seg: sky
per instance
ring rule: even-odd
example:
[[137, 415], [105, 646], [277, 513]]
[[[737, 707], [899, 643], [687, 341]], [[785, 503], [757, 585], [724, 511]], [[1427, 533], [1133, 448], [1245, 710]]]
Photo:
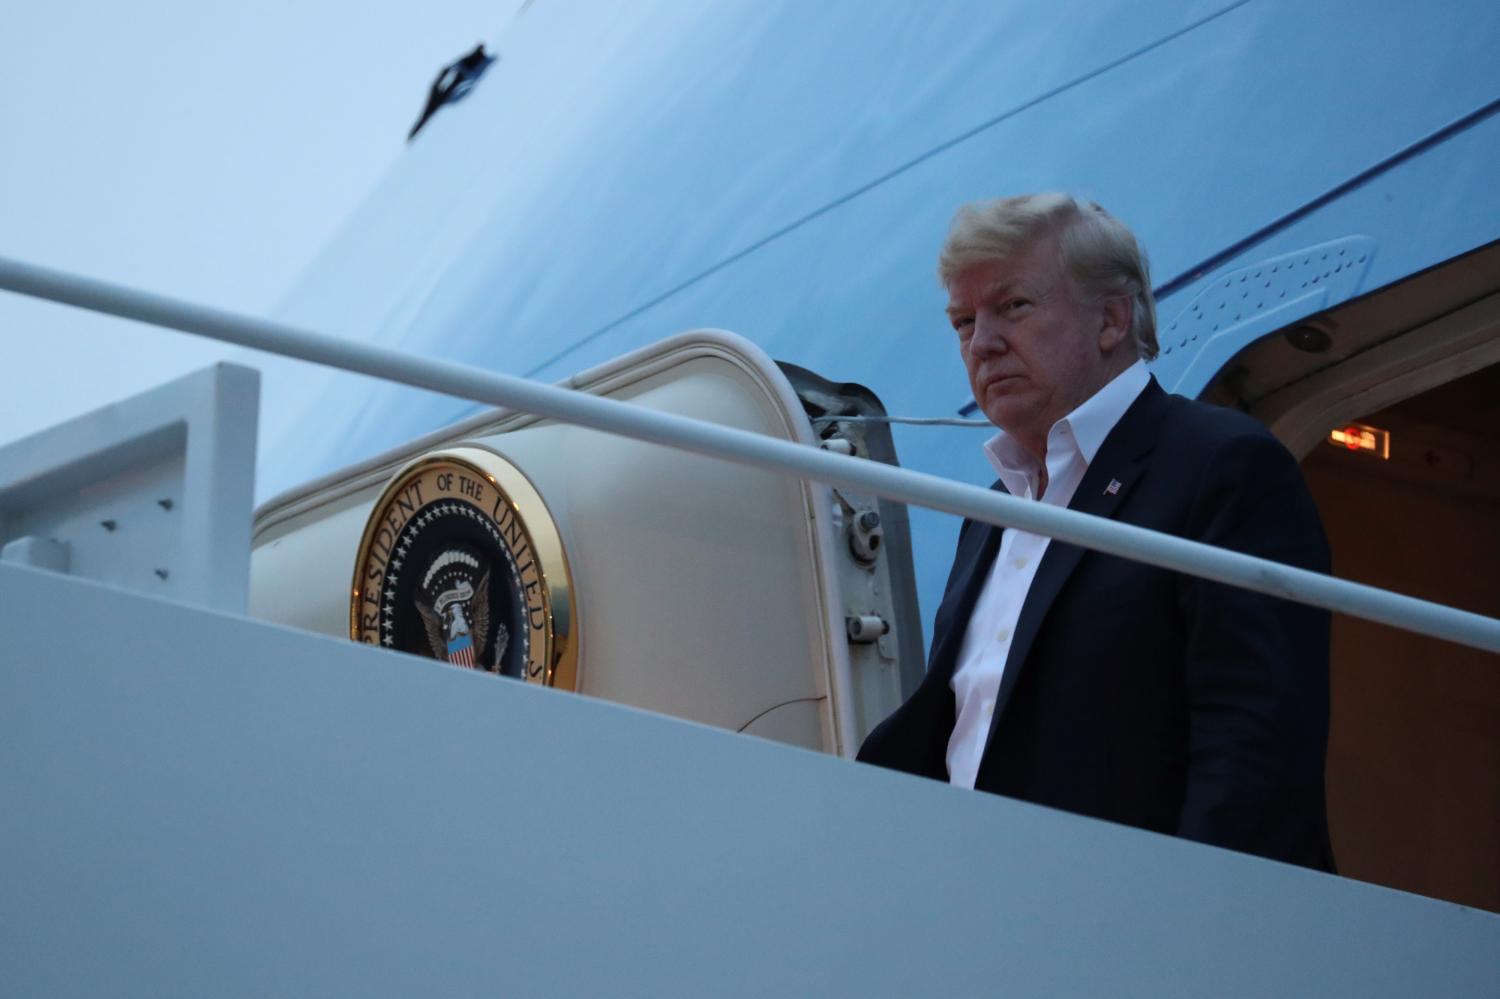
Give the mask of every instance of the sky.
[[[522, 0], [454, 0], [425, 4], [384, 0], [307, 0], [242, 4], [141, 0], [131, 3], [0, 0], [0, 248], [0, 255], [252, 315], [265, 315], [397, 159], [438, 70], [484, 41], [492, 51]], [[0, 445], [222, 359], [245, 355], [209, 341], [0, 292]]]

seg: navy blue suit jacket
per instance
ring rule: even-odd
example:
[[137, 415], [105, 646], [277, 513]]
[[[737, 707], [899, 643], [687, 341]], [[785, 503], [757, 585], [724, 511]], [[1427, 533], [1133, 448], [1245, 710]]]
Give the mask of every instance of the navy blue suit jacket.
[[[1018, 620], [975, 786], [981, 790], [1316, 868], [1332, 870], [1323, 793], [1327, 733], [1329, 614], [1319, 610], [1054, 541], [1040, 564]], [[1329, 569], [1329, 552], [1317, 512], [1294, 458], [1262, 425], [1244, 414], [1164, 393], [1153, 379], [1105, 440], [1076, 491], [1069, 508], [1322, 572]], [[951, 678], [970, 614], [998, 550], [1002, 529], [966, 520], [935, 626], [926, 677], [913, 696], [866, 738], [859, 760], [946, 781], [946, 746], [956, 718]]]

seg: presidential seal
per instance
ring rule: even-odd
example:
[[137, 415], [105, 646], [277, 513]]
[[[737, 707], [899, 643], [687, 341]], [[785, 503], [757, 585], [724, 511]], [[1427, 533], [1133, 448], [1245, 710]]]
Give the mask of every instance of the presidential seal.
[[576, 644], [572, 635], [571, 579], [559, 533], [538, 492], [518, 469], [494, 452], [474, 446], [429, 454], [400, 470], [375, 503], [355, 559], [349, 631], [355, 640], [430, 657], [456, 665], [571, 690], [576, 686]]

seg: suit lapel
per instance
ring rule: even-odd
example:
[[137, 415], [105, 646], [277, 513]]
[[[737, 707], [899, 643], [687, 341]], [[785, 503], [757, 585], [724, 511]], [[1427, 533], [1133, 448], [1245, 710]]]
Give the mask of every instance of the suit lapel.
[[[967, 622], [998, 551], [1003, 529], [993, 525], [976, 522], [960, 556], [963, 561], [957, 568], [945, 598], [954, 602], [952, 606], [941, 609], [950, 625], [943, 631], [941, 641], [933, 650], [929, 664], [928, 675], [942, 675], [945, 685], [952, 675], [957, 654], [968, 627]], [[1003, 493], [1007, 491], [998, 481], [992, 488]]]
[[[1157, 427], [1169, 401], [1153, 378], [1107, 437], [1085, 473], [1068, 506], [1070, 510], [1110, 518], [1145, 471], [1146, 460], [1156, 441]], [[1045, 617], [1086, 551], [1082, 547], [1053, 540], [1048, 546], [1030, 586], [1015, 629], [991, 721], [991, 737], [1004, 712]]]

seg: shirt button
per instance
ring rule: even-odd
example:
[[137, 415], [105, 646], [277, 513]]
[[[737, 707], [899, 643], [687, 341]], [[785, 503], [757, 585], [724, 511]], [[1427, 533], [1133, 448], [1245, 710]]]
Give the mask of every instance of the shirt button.
[[1009, 640], [1011, 633], [1008, 629], [1001, 629], [997, 634], [996, 639], [1001, 642], [1005, 642]]
[[983, 714], [987, 717], [992, 715], [994, 710], [995, 704], [994, 700], [986, 700], [983, 705]]
[[1028, 563], [1028, 559], [1025, 557], [1019, 557], [1014, 560], [1014, 566], [1019, 570], [1024, 569]]

